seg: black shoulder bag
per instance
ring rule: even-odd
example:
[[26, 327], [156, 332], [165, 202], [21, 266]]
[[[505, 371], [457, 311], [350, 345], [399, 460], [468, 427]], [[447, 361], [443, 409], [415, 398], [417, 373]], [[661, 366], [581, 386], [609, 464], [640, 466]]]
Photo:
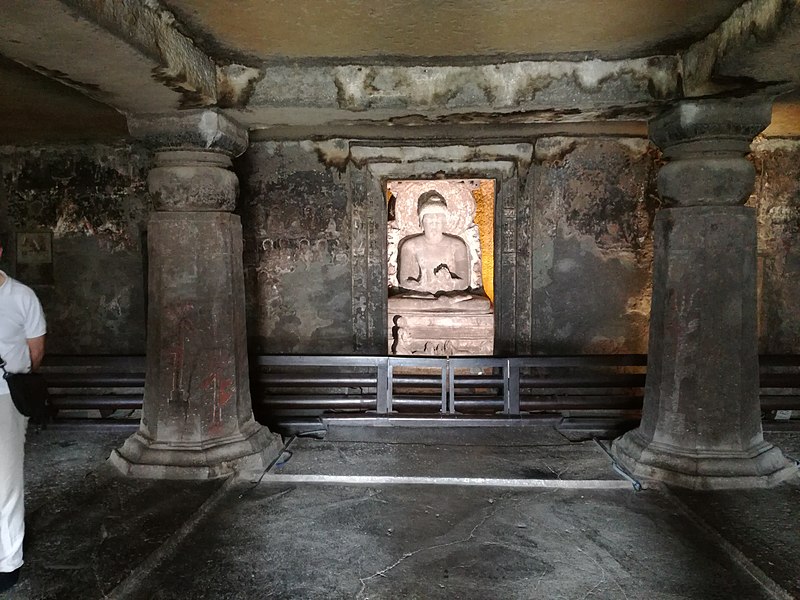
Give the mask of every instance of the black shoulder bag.
[[0, 368], [3, 372], [3, 377], [8, 385], [13, 402], [16, 408], [22, 415], [30, 418], [33, 423], [45, 425], [49, 417], [48, 403], [49, 397], [47, 385], [42, 375], [35, 373], [11, 373], [5, 370], [5, 362], [0, 356]]

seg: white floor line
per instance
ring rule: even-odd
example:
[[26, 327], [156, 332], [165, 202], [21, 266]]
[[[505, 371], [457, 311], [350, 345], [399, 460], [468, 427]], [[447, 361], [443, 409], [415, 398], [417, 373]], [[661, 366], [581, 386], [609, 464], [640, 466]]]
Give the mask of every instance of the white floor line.
[[376, 485], [446, 485], [457, 486], [519, 488], [528, 488], [593, 489], [632, 489], [632, 484], [624, 480], [573, 480], [549, 479], [493, 478], [447, 477], [391, 476], [359, 476], [349, 475], [345, 476], [302, 474], [279, 474], [269, 473], [263, 478], [262, 483], [298, 483]]

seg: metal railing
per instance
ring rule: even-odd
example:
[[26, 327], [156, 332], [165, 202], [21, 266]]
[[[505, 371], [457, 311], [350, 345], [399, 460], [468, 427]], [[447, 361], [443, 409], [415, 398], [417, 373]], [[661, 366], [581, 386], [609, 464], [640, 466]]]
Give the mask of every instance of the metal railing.
[[[609, 355], [500, 357], [293, 356], [252, 356], [251, 385], [254, 409], [268, 419], [299, 415], [320, 415], [331, 412], [368, 413], [387, 415], [398, 412], [422, 414], [436, 413], [442, 415], [486, 413], [511, 416], [534, 412], [566, 413], [570, 411], [627, 411], [630, 415], [641, 408], [647, 360], [645, 354]], [[48, 356], [42, 370], [50, 388], [53, 407], [62, 416], [97, 410], [104, 416], [119, 410], [133, 411], [141, 407], [145, 381], [145, 361], [143, 356]], [[762, 355], [760, 359], [761, 407], [763, 411], [800, 410], [800, 355]]]
[[[387, 415], [399, 408], [407, 410], [437, 408], [441, 414], [456, 414], [460, 409], [489, 411], [507, 415], [520, 415], [525, 408], [536, 410], [559, 410], [561, 399], [572, 408], [602, 408], [602, 398], [608, 396], [609, 388], [618, 388], [619, 393], [611, 403], [615, 409], [636, 408], [641, 402], [646, 357], [642, 355], [597, 355], [593, 356], [483, 357], [452, 357], [260, 356], [255, 358], [256, 403], [282, 411], [300, 410], [325, 406], [334, 410], [367, 410]], [[580, 375], [571, 371], [582, 370]]]

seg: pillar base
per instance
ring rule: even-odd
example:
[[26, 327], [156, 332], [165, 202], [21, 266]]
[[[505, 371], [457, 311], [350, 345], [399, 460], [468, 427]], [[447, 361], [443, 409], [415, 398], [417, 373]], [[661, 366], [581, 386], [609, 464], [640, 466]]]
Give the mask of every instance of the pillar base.
[[200, 442], [167, 442], [151, 440], [139, 431], [126, 440], [122, 447], [112, 452], [108, 461], [124, 475], [137, 478], [160, 479], [191, 479], [198, 480], [222, 477], [235, 473], [246, 475], [260, 475], [278, 455], [282, 447], [281, 437], [252, 421], [252, 425], [237, 435]]
[[618, 463], [636, 479], [653, 480], [670, 485], [699, 490], [710, 490], [772, 487], [798, 474], [798, 467], [786, 458], [778, 448], [764, 440], [747, 451], [718, 451], [688, 450], [644, 439], [636, 429], [613, 441], [612, 452]]

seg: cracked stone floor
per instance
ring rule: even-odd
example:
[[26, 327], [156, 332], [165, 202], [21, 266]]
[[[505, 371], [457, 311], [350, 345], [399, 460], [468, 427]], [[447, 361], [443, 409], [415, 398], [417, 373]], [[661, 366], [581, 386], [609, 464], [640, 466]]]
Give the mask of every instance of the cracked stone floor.
[[[202, 482], [151, 482], [117, 478], [103, 462], [113, 447], [119, 446], [127, 434], [54, 430], [30, 434], [26, 457], [28, 524], [26, 562], [19, 584], [3, 598], [30, 599], [361, 599], [762, 599], [800, 597], [800, 478], [772, 490], [703, 493], [655, 488], [638, 492], [611, 470], [608, 458], [595, 442], [570, 442], [552, 429], [484, 431], [445, 430], [348, 432], [344, 427], [321, 439], [295, 438], [277, 466], [257, 485], [245, 478]], [[545, 482], [546, 488], [471, 485], [462, 477]], [[792, 456], [800, 455], [800, 432], [766, 434]], [[323, 484], [301, 480], [308, 475], [367, 478], [354, 485], [349, 479]], [[389, 484], [373, 477], [452, 478]]]

